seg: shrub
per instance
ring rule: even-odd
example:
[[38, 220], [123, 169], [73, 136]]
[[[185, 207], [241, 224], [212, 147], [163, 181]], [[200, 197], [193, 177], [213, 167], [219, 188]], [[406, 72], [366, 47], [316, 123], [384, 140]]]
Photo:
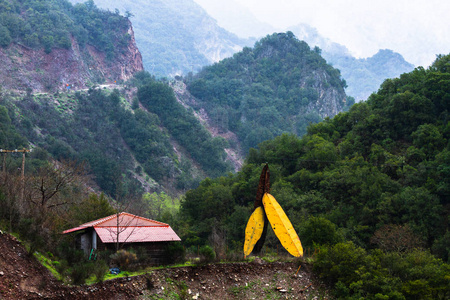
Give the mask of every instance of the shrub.
[[95, 262], [95, 263], [92, 270], [92, 274], [94, 274], [96, 278], [96, 282], [102, 282], [109, 269], [109, 268], [106, 262], [102, 260], [99, 260]]
[[169, 263], [181, 263], [185, 261], [185, 256], [186, 252], [184, 248], [180, 242], [173, 242], [168, 245], [167, 250], [168, 255], [169, 259]]
[[71, 266], [71, 265], [75, 265], [76, 263], [80, 263], [84, 260], [86, 256], [83, 250], [77, 249], [69, 244], [67, 241], [62, 241], [57, 247], [57, 253], [56, 251], [57, 256], [67, 261], [67, 264]]
[[120, 267], [123, 270], [129, 270], [130, 266], [134, 263], [136, 263], [138, 259], [136, 254], [126, 250], [120, 250], [115, 253], [116, 254], [111, 255], [111, 263], [116, 265]]
[[404, 252], [384, 252], [378, 249], [368, 252], [350, 242], [336, 244], [328, 248], [322, 248], [313, 269], [321, 278], [334, 285], [334, 293], [337, 298], [354, 299], [447, 299], [450, 294], [450, 266], [426, 251], [420, 250], [414, 250], [405, 254]]
[[93, 264], [94, 263], [91, 262], [87, 263], [78, 263], [73, 266], [71, 271], [70, 274], [73, 284], [79, 285], [80, 284], [84, 284], [86, 279], [89, 277], [93, 269]]
[[317, 257], [317, 261], [314, 265], [314, 270], [318, 272], [319, 276], [328, 282], [334, 284], [340, 281], [347, 285], [359, 279], [359, 276], [356, 271], [366, 263], [366, 251], [362, 248], [358, 247], [351, 242], [344, 243], [339, 243], [329, 248], [322, 248]]
[[333, 245], [343, 240], [341, 236], [336, 229], [336, 225], [330, 221], [322, 217], [317, 217], [311, 216], [301, 227], [299, 233], [301, 238], [302, 244], [306, 247], [315, 247], [315, 245]]
[[137, 258], [136, 264], [140, 266], [138, 267], [144, 267], [151, 263], [152, 262], [151, 257], [145, 247], [138, 247], [136, 248], [130, 248], [129, 251], [136, 254]]
[[215, 260], [216, 255], [211, 246], [205, 245], [199, 249], [200, 261], [202, 263], [209, 263]]
[[66, 275], [69, 268], [67, 261], [63, 259], [64, 260], [58, 261], [54, 261], [53, 263], [54, 267], [59, 274], [63, 277]]

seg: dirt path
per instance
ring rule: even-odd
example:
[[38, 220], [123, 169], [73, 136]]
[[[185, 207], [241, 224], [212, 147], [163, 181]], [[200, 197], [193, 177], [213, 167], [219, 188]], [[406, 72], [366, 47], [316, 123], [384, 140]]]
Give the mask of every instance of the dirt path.
[[0, 234], [0, 299], [147, 299], [296, 299], [329, 299], [325, 287], [313, 278], [308, 265], [302, 265], [297, 275], [298, 263], [294, 262], [281, 262], [267, 263], [257, 259], [251, 263], [240, 263], [212, 264], [201, 266], [170, 268], [154, 270], [146, 275], [126, 278], [120, 278], [93, 285], [71, 286], [65, 285], [55, 279], [45, 267], [28, 255], [23, 246], [13, 237], [7, 234]]
[[290, 262], [281, 262], [267, 263], [260, 261], [249, 263], [238, 263], [216, 264], [194, 267], [159, 270], [152, 274], [153, 287], [143, 294], [151, 299], [178, 299], [169, 297], [177, 294], [182, 299], [329, 299], [325, 288], [313, 278], [306, 266], [302, 266], [297, 275], [298, 263]]

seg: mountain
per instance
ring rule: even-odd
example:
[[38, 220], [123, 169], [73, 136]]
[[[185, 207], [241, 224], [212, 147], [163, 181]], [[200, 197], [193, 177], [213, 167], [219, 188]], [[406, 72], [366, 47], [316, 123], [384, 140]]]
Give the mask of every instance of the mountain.
[[[198, 71], [204, 66], [214, 63], [231, 56], [246, 46], [252, 46], [257, 39], [279, 30], [257, 20], [249, 10], [235, 2], [215, 2], [186, 0], [154, 1], [118, 1], [96, 0], [96, 4], [103, 8], [119, 12], [131, 17], [136, 37], [136, 42], [142, 54], [144, 66], [147, 71], [158, 77], [172, 77]], [[367, 99], [370, 94], [376, 91], [381, 83], [387, 78], [396, 77], [405, 72], [411, 71], [414, 66], [405, 61], [400, 55], [388, 50], [382, 50], [372, 59], [358, 59], [352, 56], [346, 47], [321, 36], [316, 29], [306, 24], [300, 24], [289, 29], [301, 40], [305, 40], [311, 47], [317, 46], [322, 49], [322, 56], [331, 64], [340, 70], [348, 85], [347, 94], [359, 101]], [[389, 68], [374, 70], [378, 67], [372, 64], [375, 62]], [[79, 3], [83, 0], [71, 0], [75, 3]], [[207, 14], [218, 18], [218, 22]], [[205, 6], [206, 11], [200, 5]]]
[[[321, 54], [328, 62], [341, 71], [342, 77], [346, 80], [348, 87], [345, 92], [356, 99], [357, 101], [366, 100], [371, 93], [376, 92], [383, 81], [388, 78], [395, 78], [406, 72], [411, 72], [415, 66], [408, 62], [399, 54], [387, 49], [381, 50], [372, 57], [366, 58], [355, 58], [345, 46], [332, 41], [324, 37], [313, 27], [303, 23], [284, 29], [274, 28], [256, 19], [248, 9], [235, 1], [218, 1], [196, 0], [210, 15], [218, 20], [219, 25], [240, 37], [263, 37], [274, 32], [282, 32], [288, 30], [293, 32], [297, 38], [306, 42], [312, 47], [317, 46], [322, 50]], [[384, 67], [379, 68], [380, 65]]]
[[372, 93], [377, 91], [380, 86], [385, 79], [397, 77], [404, 73], [409, 72], [414, 69], [414, 65], [407, 62], [400, 54], [396, 53], [389, 49], [381, 50], [371, 57], [358, 59], [353, 56], [346, 47], [321, 36], [316, 29], [306, 24], [299, 24], [299, 25], [289, 28], [298, 38], [307, 42], [311, 47], [317, 46], [322, 50], [321, 54], [328, 62], [341, 71], [342, 77], [346, 80], [348, 87], [345, 92], [354, 98], [358, 101], [367, 100]]
[[[97, 188], [115, 198], [127, 197], [137, 197], [145, 192], [165, 191], [174, 194], [196, 186], [202, 178], [220, 176], [230, 171], [240, 169], [244, 157], [248, 150], [263, 141], [285, 132], [293, 132], [300, 135], [304, 134], [309, 123], [333, 116], [346, 108], [352, 102], [345, 97], [344, 84], [337, 70], [332, 67], [305, 43], [297, 40], [291, 33], [268, 36], [257, 43], [254, 48], [245, 48], [232, 57], [205, 68], [197, 75], [187, 76], [185, 80], [159, 81], [147, 73], [138, 73], [125, 85], [105, 85], [103, 89], [92, 87], [88, 91], [37, 93], [28, 92], [20, 94], [4, 89], [0, 98], [0, 105], [5, 108], [4, 114], [5, 128], [13, 127], [35, 147], [32, 157], [36, 159], [51, 157], [60, 160], [84, 161], [93, 175]], [[8, 138], [4, 137], [2, 148], [21, 148], [28, 144], [21, 138]]]
[[234, 0], [220, 1], [198, 0], [193, 0], [205, 9], [209, 15], [216, 19], [218, 23], [218, 25], [242, 38], [260, 38], [265, 36], [274, 32], [278, 32], [281, 30], [275, 28], [269, 24], [260, 21], [252, 14], [250, 10]]
[[0, 52], [0, 61], [2, 65], [0, 72], [1, 83], [4, 88], [20, 90], [30, 89], [34, 91], [63, 90], [69, 87], [84, 88], [92, 84], [127, 80], [137, 72], [143, 70], [142, 57], [136, 45], [131, 24], [128, 19], [114, 13], [99, 10], [92, 1], [73, 6], [67, 1], [48, 1], [41, 3], [37, 1], [31, 1], [24, 4], [18, 1], [7, 1], [0, 8], [1, 21], [0, 30], [3, 34], [2, 45]]
[[304, 42], [297, 39], [292, 32], [269, 35], [256, 43], [253, 48], [247, 48], [231, 57], [213, 65], [204, 68], [196, 75], [186, 77], [187, 89], [196, 101], [189, 104], [196, 110], [204, 110], [209, 118], [209, 124], [217, 128], [220, 133], [226, 134], [230, 131], [236, 135], [244, 153], [261, 142], [279, 135], [284, 132], [291, 132], [299, 135], [303, 135], [309, 122], [316, 122], [326, 117], [331, 117], [343, 110], [347, 105], [351, 105], [344, 92], [345, 83], [340, 76], [340, 72], [327, 64], [321, 56]]
[[[449, 120], [450, 102], [450, 54], [438, 58], [429, 69], [418, 68], [395, 79], [387, 79], [376, 93], [372, 94], [367, 101], [356, 103], [348, 111], [310, 126], [306, 135], [299, 137], [292, 134], [285, 134], [266, 141], [250, 151], [240, 172], [230, 176], [203, 181], [198, 188], [188, 191], [180, 209], [187, 247], [213, 240], [224, 249], [237, 248], [241, 251], [245, 236], [245, 228], [253, 210], [258, 186], [264, 184], [264, 177], [259, 177], [264, 166], [270, 166], [270, 194], [275, 197], [297, 231], [306, 254], [309, 248], [314, 254], [314, 273], [333, 289], [331, 296], [342, 299], [362, 298], [445, 299], [450, 292], [450, 228], [448, 220], [450, 209], [450, 124]], [[278, 240], [273, 232], [268, 234], [264, 247], [280, 250]], [[413, 288], [421, 281], [420, 289]], [[273, 119], [266, 119], [267, 124]], [[188, 240], [193, 235], [196, 239]]]
[[[128, 0], [122, 1], [96, 0], [95, 3], [100, 7], [113, 10], [117, 9], [126, 14], [132, 14], [131, 18], [135, 32], [137, 44], [142, 54], [145, 69], [152, 74], [159, 77], [180, 75], [199, 70], [203, 66], [219, 61], [224, 58], [232, 56], [236, 52], [241, 50], [243, 46], [249, 45], [255, 41], [242, 39], [218, 26], [217, 21], [212, 18], [197, 4], [191, 0], [161, 0], [147, 1], [143, 0], [133, 1]], [[75, 2], [82, 2], [77, 0]]]

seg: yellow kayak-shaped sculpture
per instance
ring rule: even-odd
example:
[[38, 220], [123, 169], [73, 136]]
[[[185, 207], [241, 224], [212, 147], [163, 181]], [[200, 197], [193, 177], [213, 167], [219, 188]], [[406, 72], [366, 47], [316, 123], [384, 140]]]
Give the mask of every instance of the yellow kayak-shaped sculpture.
[[264, 224], [264, 211], [262, 207], [257, 207], [252, 214], [249, 219], [245, 231], [244, 254], [246, 256], [250, 255], [255, 245], [261, 237], [263, 232]]
[[266, 215], [272, 227], [275, 234], [278, 238], [283, 246], [289, 253], [295, 257], [303, 257], [303, 249], [299, 238], [296, 232], [287, 216], [282, 208], [276, 200], [271, 194], [265, 193], [263, 197], [263, 204]]

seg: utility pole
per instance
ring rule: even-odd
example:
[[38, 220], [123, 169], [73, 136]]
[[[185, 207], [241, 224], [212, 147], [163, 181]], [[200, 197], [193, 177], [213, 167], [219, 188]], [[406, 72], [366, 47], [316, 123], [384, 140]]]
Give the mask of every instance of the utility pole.
[[[24, 149], [20, 150], [16, 149], [14, 150], [10, 150], [0, 149], [0, 153], [23, 153], [22, 155], [22, 159], [21, 178], [21, 185], [20, 200], [23, 201], [24, 195], [25, 177], [24, 173], [25, 167], [25, 154], [31, 152], [31, 149]], [[5, 154], [3, 161], [3, 172], [6, 177], [6, 156]]]

